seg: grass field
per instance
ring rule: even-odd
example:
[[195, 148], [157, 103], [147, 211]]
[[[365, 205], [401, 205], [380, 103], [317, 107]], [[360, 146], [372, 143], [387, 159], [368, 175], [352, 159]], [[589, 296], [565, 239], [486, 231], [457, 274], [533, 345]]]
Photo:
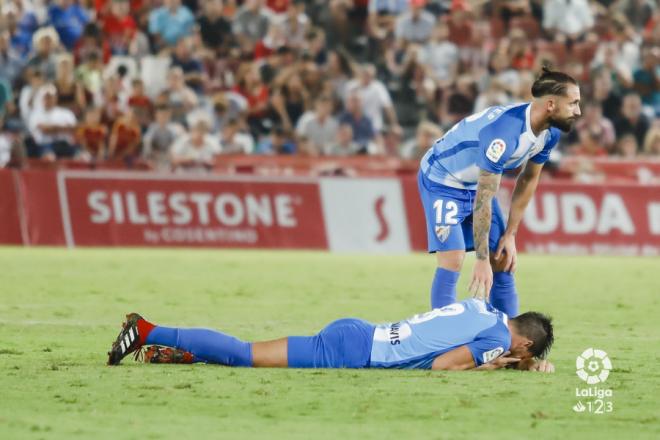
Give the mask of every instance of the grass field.
[[[217, 327], [243, 338], [265, 339], [292, 334], [312, 334], [334, 318], [356, 316], [375, 321], [396, 320], [426, 310], [434, 260], [428, 255], [381, 257], [292, 252], [151, 250], [80, 250], [0, 248], [0, 439], [64, 438], [68, 439], [217, 438], [376, 438], [380, 439], [557, 438], [567, 439], [660, 438], [660, 259], [521, 256], [517, 275], [522, 309], [544, 311], [555, 317], [556, 346], [551, 356], [558, 370], [554, 375], [513, 371], [467, 372], [235, 369], [209, 365], [144, 365], [127, 358], [120, 367], [105, 367], [106, 353], [126, 312], [138, 311], [155, 322], [171, 325]], [[601, 348], [609, 353], [614, 368], [604, 386], [613, 389], [614, 412], [602, 415], [574, 412], [575, 388], [587, 386], [575, 374], [575, 357], [588, 347]], [[459, 283], [464, 293], [472, 261], [468, 263]]]

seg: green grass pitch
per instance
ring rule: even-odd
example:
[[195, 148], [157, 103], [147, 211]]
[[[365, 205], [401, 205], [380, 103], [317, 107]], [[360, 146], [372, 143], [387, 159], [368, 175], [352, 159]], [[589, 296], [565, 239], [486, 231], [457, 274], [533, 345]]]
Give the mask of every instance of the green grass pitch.
[[[268, 339], [287, 335], [312, 334], [335, 318], [355, 316], [378, 322], [396, 320], [425, 310], [435, 260], [429, 255], [387, 256], [354, 256], [299, 252], [92, 249], [84, 250], [0, 248], [0, 439], [16, 439], [287, 438], [467, 439], [558, 438], [565, 439], [660, 438], [660, 259], [520, 255], [517, 276], [522, 310], [541, 310], [555, 317], [556, 343], [551, 356], [557, 367], [556, 375], [511, 371], [469, 372], [237, 369], [208, 365], [144, 365], [127, 358], [120, 367], [106, 367], [106, 353], [126, 312], [137, 311], [159, 324], [218, 328], [246, 339]], [[613, 389], [614, 412], [601, 415], [574, 412], [575, 388], [586, 386], [575, 374], [575, 357], [588, 347], [602, 348], [609, 354], [614, 368], [604, 386]], [[465, 293], [471, 266], [469, 257], [458, 287]]]

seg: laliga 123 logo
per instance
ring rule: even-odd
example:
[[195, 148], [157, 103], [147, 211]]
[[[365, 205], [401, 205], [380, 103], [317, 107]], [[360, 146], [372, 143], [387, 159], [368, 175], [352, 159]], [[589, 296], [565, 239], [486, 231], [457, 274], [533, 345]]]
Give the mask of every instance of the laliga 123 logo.
[[580, 399], [572, 409], [578, 413], [586, 412], [594, 414], [603, 414], [612, 412], [614, 407], [613, 400], [613, 390], [608, 388], [601, 388], [595, 385], [606, 381], [612, 368], [612, 364], [606, 352], [602, 350], [592, 348], [588, 348], [576, 358], [576, 372], [578, 377], [591, 386], [587, 388], [576, 388], [576, 392], [575, 396]]
[[582, 354], [577, 357], [576, 362], [577, 374], [579, 378], [591, 385], [605, 382], [609, 375], [612, 365], [607, 353], [602, 350], [587, 348]]

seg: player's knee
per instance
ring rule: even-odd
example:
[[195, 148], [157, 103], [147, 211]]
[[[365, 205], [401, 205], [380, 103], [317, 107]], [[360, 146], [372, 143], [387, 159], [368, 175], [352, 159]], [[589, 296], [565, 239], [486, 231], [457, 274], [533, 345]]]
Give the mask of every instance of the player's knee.
[[491, 253], [490, 257], [490, 261], [493, 272], [503, 272], [505, 271], [506, 263], [506, 258], [501, 258], [498, 260], [495, 259], [492, 253]]
[[447, 252], [437, 252], [436, 255], [438, 267], [456, 272], [460, 272], [463, 262], [465, 255], [465, 251], [449, 251]]

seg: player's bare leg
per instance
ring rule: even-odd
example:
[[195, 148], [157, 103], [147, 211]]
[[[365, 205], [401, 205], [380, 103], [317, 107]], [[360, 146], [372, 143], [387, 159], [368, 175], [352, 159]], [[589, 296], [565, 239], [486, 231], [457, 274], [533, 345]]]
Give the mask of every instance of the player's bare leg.
[[435, 253], [438, 267], [453, 271], [459, 272], [461, 271], [466, 252], [463, 250], [453, 250], [451, 251], [445, 251], [441, 252], [439, 251]]
[[284, 368], [288, 366], [288, 337], [278, 339], [269, 341], [254, 342], [252, 345], [252, 349], [253, 367], [280, 368]]

